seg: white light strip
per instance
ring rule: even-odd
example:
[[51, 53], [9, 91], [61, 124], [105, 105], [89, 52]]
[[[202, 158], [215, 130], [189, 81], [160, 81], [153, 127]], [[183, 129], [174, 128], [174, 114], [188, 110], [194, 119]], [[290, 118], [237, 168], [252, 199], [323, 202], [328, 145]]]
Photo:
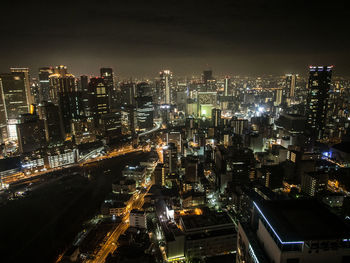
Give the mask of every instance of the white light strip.
[[281, 239], [277, 233], [269, 222], [260, 209], [254, 201], [253, 202], [253, 203], [258, 210], [259, 212], [265, 220], [271, 229], [277, 237], [279, 239], [280, 243], [285, 244], [304, 244], [304, 241], [289, 241], [285, 242], [281, 240]]

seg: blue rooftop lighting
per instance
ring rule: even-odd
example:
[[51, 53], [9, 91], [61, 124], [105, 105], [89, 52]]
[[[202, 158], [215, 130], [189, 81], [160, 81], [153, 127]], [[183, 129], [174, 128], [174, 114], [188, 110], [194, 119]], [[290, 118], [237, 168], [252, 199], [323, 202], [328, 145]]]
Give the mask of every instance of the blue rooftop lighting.
[[254, 206], [255, 206], [261, 215], [269, 226], [280, 242], [282, 244], [304, 244], [304, 241], [282, 241], [282, 240], [272, 226], [262, 212], [256, 203], [253, 201]]

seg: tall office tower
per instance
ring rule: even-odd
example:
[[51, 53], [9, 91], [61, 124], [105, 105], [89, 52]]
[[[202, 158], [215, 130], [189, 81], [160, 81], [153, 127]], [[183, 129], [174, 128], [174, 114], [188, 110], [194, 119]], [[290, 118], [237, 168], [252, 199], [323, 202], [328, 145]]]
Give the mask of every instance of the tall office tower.
[[0, 112], [0, 122], [3, 139], [17, 139], [16, 125], [18, 117], [22, 114], [29, 112], [29, 107], [27, 98], [26, 81], [25, 74], [22, 72], [13, 72], [11, 73], [6, 73], [0, 74], [0, 86], [2, 97], [1, 95]]
[[287, 87], [288, 96], [290, 99], [294, 99], [295, 97], [296, 80], [298, 75], [294, 74], [286, 74], [286, 89]]
[[47, 143], [52, 145], [61, 144], [64, 140], [64, 133], [62, 117], [61, 113], [58, 106], [53, 104], [52, 102], [48, 102], [44, 101], [38, 107], [38, 112], [39, 118], [43, 120], [44, 122], [45, 135]]
[[131, 82], [126, 82], [128, 83], [122, 83], [120, 87], [121, 89], [121, 99], [122, 105], [135, 105], [135, 84]]
[[39, 80], [40, 90], [39, 94], [40, 98], [40, 101], [51, 101], [50, 94], [50, 79], [49, 77], [52, 73], [53, 75], [53, 68], [51, 67], [41, 67], [43, 68], [39, 68]]
[[80, 78], [79, 84], [80, 86], [79, 88], [81, 92], [82, 96], [82, 105], [83, 113], [85, 117], [91, 116], [89, 101], [89, 89], [88, 91], [89, 85], [88, 76], [84, 75], [83, 74]]
[[96, 117], [102, 114], [105, 114], [110, 112], [110, 108], [108, 94], [107, 92], [108, 88], [103, 78], [99, 77], [94, 77], [96, 78], [91, 78], [89, 84], [89, 103], [91, 111], [91, 115]]
[[314, 139], [322, 139], [323, 135], [326, 124], [326, 119], [328, 107], [328, 100], [331, 81], [332, 72], [333, 66], [310, 66], [309, 71], [308, 90], [308, 94], [306, 108], [307, 125], [311, 134]]
[[231, 121], [231, 126], [233, 129], [233, 133], [238, 135], [242, 135], [246, 133], [248, 133], [249, 127], [248, 123], [248, 119], [243, 119], [235, 117], [233, 117]]
[[153, 104], [153, 100], [151, 96], [142, 96], [136, 98], [137, 106], [137, 125], [139, 130], [151, 129], [153, 126], [154, 109]]
[[163, 147], [164, 164], [166, 165], [169, 170], [169, 173], [175, 172], [177, 167], [177, 159], [178, 161], [177, 154], [177, 148], [174, 143], [170, 143], [165, 147]]
[[31, 93], [33, 97], [33, 102], [36, 106], [37, 105], [40, 103], [40, 85], [37, 79], [35, 78], [33, 78], [31, 82], [30, 89], [31, 87]]
[[50, 80], [50, 86], [52, 93], [53, 97], [53, 102], [59, 106], [62, 116], [65, 133], [67, 134], [71, 133], [71, 122], [73, 119], [77, 119], [81, 117], [83, 111], [82, 108], [82, 95], [80, 91], [78, 91], [74, 75], [67, 73], [67, 66], [59, 65], [54, 70], [54, 74], [49, 76]]
[[25, 89], [27, 97], [27, 104], [30, 105], [34, 103], [34, 99], [31, 93], [30, 82], [29, 72], [29, 68], [10, 68], [11, 72], [16, 73], [22, 73], [23, 75], [24, 82], [25, 86]]
[[171, 103], [171, 89], [172, 83], [171, 85], [172, 79], [172, 72], [169, 70], [164, 70], [160, 72], [160, 77], [163, 89], [164, 89], [164, 104], [170, 105]]
[[275, 96], [275, 100], [274, 105], [277, 106], [281, 105], [282, 101], [283, 90], [281, 89], [276, 89]]
[[75, 79], [74, 75], [68, 73], [67, 71], [67, 67], [62, 65], [58, 66], [56, 66], [53, 71], [53, 74], [49, 75], [50, 91], [50, 99], [54, 104], [58, 105], [59, 103], [59, 93], [63, 91], [76, 89], [75, 88]]
[[115, 94], [116, 93], [115, 86], [113, 69], [111, 68], [101, 68], [100, 71], [100, 75], [103, 79], [104, 78], [107, 90], [107, 92], [109, 100], [109, 104], [111, 108], [116, 108], [116, 104], [114, 100]]
[[214, 108], [213, 110], [212, 108], [212, 124], [214, 128], [215, 126], [215, 128], [220, 126], [221, 124], [221, 110], [219, 109]]
[[19, 122], [16, 126], [17, 130], [18, 141], [19, 151], [22, 153], [28, 153], [45, 147], [46, 143], [45, 133], [44, 126], [44, 121], [39, 119], [39, 116], [35, 114], [31, 114], [27, 113], [20, 116]]
[[230, 78], [229, 76], [225, 76], [224, 83], [224, 96], [228, 96], [228, 91], [230, 83]]
[[115, 138], [120, 136], [122, 132], [121, 115], [121, 111], [114, 111], [116, 112], [111, 112], [106, 114], [102, 114], [98, 120], [97, 125], [97, 130], [100, 136], [107, 137], [110, 139]]

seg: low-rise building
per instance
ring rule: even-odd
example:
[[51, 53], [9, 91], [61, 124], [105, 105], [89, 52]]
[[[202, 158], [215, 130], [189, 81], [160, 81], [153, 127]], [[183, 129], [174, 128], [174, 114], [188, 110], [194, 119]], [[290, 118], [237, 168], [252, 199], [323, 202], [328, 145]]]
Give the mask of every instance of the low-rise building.
[[132, 210], [131, 210], [129, 219], [130, 223], [130, 226], [133, 227], [146, 229], [147, 228], [146, 221], [146, 215], [145, 211], [137, 210], [138, 209], [134, 209]]
[[193, 215], [189, 215], [181, 216], [179, 223], [185, 235], [185, 254], [186, 258], [196, 257], [197, 258], [214, 256], [215, 255], [225, 254], [236, 251], [236, 242], [237, 234], [232, 220], [226, 212], [218, 212], [207, 209], [201, 209], [200, 212]]
[[142, 166], [126, 166], [122, 172], [122, 175], [130, 179], [132, 179], [136, 181], [136, 186], [139, 187], [145, 178], [146, 172], [146, 167]]

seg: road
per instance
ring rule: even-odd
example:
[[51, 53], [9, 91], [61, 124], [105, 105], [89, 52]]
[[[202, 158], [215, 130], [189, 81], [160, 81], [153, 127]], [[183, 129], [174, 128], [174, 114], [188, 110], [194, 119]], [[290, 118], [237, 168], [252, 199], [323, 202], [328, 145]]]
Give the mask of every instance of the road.
[[150, 130], [144, 132], [139, 134], [138, 136], [140, 137], [154, 132], [160, 129], [161, 127], [161, 121], [157, 121], [159, 122], [155, 122], [155, 127]]
[[[1, 262], [11, 263], [28, 261], [40, 263], [43, 262], [54, 262], [59, 254], [72, 244], [77, 234], [84, 229], [84, 222], [94, 217], [100, 211], [101, 203], [105, 200], [106, 194], [111, 193], [111, 184], [116, 180], [121, 178], [123, 168], [127, 165], [136, 165], [140, 162], [147, 161], [151, 155], [143, 152], [136, 152], [115, 158], [107, 159], [92, 164], [87, 168], [77, 167], [79, 174], [75, 175], [63, 170], [62, 173], [68, 173], [67, 176], [59, 176], [61, 180], [50, 180], [50, 183], [32, 191], [27, 197], [8, 202], [0, 207], [0, 225], [5, 226], [0, 229], [0, 246]], [[86, 168], [89, 172], [90, 176], [89, 178], [81, 176]], [[105, 173], [108, 169], [109, 173]]]
[[3, 183], [6, 184], [10, 185], [18, 182], [21, 181], [29, 179], [33, 179], [42, 175], [56, 171], [72, 167], [81, 166], [92, 163], [115, 157], [122, 155], [124, 155], [128, 153], [140, 151], [143, 149], [141, 148], [134, 148], [131, 146], [126, 146], [122, 148], [106, 154], [105, 155], [96, 157], [91, 159], [85, 160], [81, 162], [55, 168], [51, 168], [44, 171], [37, 172], [32, 174], [26, 175], [22, 172], [12, 175], [2, 179]]
[[144, 198], [145, 196], [148, 192], [152, 185], [151, 183], [147, 186], [147, 190], [143, 194], [135, 193], [133, 196], [129, 201], [127, 205], [126, 213], [121, 222], [112, 233], [107, 240], [102, 246], [98, 252], [94, 260], [89, 260], [85, 262], [92, 263], [103, 263], [109, 254], [114, 252], [116, 250], [117, 246], [117, 242], [120, 236], [121, 235], [125, 233], [129, 226], [129, 221], [130, 211], [133, 209], [141, 209], [144, 203]]

